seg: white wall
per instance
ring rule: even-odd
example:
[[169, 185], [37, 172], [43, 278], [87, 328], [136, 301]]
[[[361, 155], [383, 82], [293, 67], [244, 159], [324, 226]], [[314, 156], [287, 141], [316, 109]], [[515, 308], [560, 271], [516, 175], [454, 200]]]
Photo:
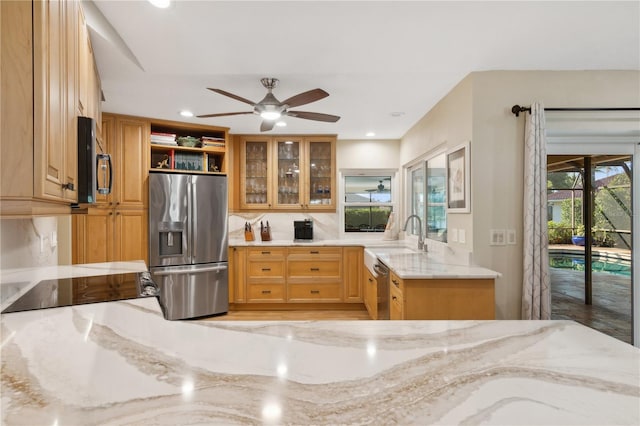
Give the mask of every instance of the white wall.
[[336, 145], [337, 159], [336, 163], [338, 171], [346, 168], [383, 169], [398, 168], [400, 163], [400, 140], [338, 140]]

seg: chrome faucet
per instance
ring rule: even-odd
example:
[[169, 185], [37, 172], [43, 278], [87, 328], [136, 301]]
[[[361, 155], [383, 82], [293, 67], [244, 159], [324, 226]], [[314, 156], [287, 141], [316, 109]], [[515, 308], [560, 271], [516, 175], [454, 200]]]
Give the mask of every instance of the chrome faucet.
[[418, 215], [414, 214], [412, 214], [407, 218], [402, 231], [406, 231], [408, 225], [410, 220], [414, 218], [418, 220], [419, 231], [418, 236], [418, 248], [419, 250], [423, 250], [423, 248], [426, 252], [426, 247], [424, 244], [423, 236], [422, 231], [422, 224], [421, 219]]

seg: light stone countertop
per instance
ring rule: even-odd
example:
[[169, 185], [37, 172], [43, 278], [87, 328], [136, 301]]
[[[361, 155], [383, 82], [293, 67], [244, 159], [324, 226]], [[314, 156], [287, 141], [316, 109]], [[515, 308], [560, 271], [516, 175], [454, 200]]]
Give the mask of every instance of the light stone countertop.
[[484, 424], [489, 425], [640, 424], [640, 350], [629, 345], [571, 321], [306, 321], [294, 322], [238, 321], [165, 321], [156, 302], [149, 298], [5, 314], [1, 315], [2, 341], [1, 423], [6, 425], [181, 424], [324, 424], [423, 425]]
[[288, 247], [311, 246], [361, 246], [365, 248], [365, 253], [378, 258], [401, 278], [406, 279], [494, 279], [500, 276], [498, 272], [472, 264], [468, 253], [455, 253], [450, 249], [441, 245], [435, 250], [428, 252], [420, 251], [399, 240], [386, 241], [382, 240], [369, 241], [345, 239], [325, 240], [313, 240], [309, 242], [300, 242], [289, 240], [278, 240], [266, 242], [260, 241], [247, 242], [242, 239], [234, 239], [229, 241], [229, 246], [248, 247], [255, 247], [284, 246]]

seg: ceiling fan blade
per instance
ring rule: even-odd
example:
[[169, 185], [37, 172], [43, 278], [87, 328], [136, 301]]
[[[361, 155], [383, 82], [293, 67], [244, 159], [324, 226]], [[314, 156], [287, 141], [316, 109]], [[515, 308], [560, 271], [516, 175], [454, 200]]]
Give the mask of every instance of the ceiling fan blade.
[[275, 124], [275, 121], [271, 120], [269, 121], [263, 120], [260, 127], [260, 131], [263, 132], [272, 130]]
[[199, 118], [219, 117], [224, 116], [241, 115], [250, 114], [254, 114], [253, 110], [248, 112], [239, 112], [219, 113], [200, 115], [196, 116]]
[[299, 111], [287, 111], [287, 115], [290, 116], [303, 119], [307, 119], [311, 120], [329, 122], [336, 122], [341, 118], [338, 116], [327, 114], [313, 112]]
[[242, 97], [220, 89], [212, 88], [207, 88], [207, 89], [212, 91], [223, 95], [234, 99], [248, 104], [255, 107], [255, 103], [247, 99]]
[[291, 97], [282, 102], [282, 104], [286, 104], [290, 107], [295, 107], [317, 101], [326, 97], [330, 95], [327, 92], [321, 89], [317, 88]]

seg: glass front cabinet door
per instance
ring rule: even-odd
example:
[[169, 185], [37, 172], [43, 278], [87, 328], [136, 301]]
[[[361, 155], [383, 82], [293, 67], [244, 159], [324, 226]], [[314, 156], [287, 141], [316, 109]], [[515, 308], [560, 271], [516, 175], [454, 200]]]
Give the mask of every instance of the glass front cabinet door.
[[305, 202], [307, 208], [315, 210], [335, 210], [335, 191], [336, 187], [335, 182], [335, 138], [329, 137], [316, 137], [307, 139], [307, 144], [308, 158], [306, 164], [306, 175], [308, 176], [307, 187], [307, 192], [308, 196]]
[[240, 209], [245, 210], [312, 210], [317, 211], [336, 210], [335, 193], [336, 186], [335, 175], [335, 136], [299, 137], [282, 135], [274, 136], [242, 136], [240, 140], [240, 173]]
[[269, 165], [271, 159], [270, 148], [270, 144], [268, 138], [264, 139], [254, 138], [248, 138], [242, 141], [241, 148], [242, 152], [240, 204], [242, 209], [267, 209], [271, 207], [270, 180], [271, 171]]
[[274, 207], [285, 209], [299, 208], [302, 204], [303, 186], [303, 177], [301, 174], [301, 162], [303, 151], [302, 140], [298, 138], [284, 137], [275, 137], [274, 144], [276, 162], [274, 171], [278, 177], [274, 179], [276, 187], [272, 191], [276, 194]]

